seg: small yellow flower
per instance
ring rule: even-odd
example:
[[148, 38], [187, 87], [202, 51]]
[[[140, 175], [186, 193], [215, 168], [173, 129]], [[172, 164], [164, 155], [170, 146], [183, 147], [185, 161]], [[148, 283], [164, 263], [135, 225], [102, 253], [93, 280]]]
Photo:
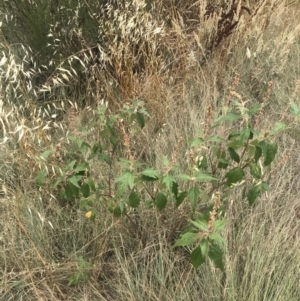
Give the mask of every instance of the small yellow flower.
[[85, 215], [86, 218], [90, 219], [92, 215], [92, 211], [88, 211]]

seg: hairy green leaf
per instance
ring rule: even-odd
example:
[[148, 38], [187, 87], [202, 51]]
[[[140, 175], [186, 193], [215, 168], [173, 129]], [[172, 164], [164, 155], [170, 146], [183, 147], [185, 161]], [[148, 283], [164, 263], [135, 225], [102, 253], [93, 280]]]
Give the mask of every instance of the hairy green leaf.
[[276, 143], [270, 144], [272, 143], [268, 144], [267, 145], [265, 154], [265, 158], [264, 165], [266, 166], [270, 165], [275, 158], [277, 151], [278, 147]]
[[166, 194], [164, 194], [160, 192], [159, 192], [156, 197], [156, 207], [160, 210], [164, 209], [165, 208], [167, 203], [167, 199], [165, 195]]
[[199, 246], [192, 251], [191, 256], [190, 254], [192, 265], [195, 267], [193, 268], [197, 268], [206, 261], [206, 257], [202, 252], [201, 248]]
[[272, 131], [270, 131], [270, 135], [275, 135], [279, 133], [280, 132], [284, 131], [287, 127], [287, 125], [285, 123], [281, 122], [276, 122], [274, 127]]
[[227, 182], [228, 186], [229, 186], [236, 183], [241, 181], [244, 178], [245, 174], [242, 168], [240, 167], [236, 167], [230, 170], [230, 171], [226, 173], [225, 177], [227, 178]]
[[189, 192], [183, 191], [185, 192], [181, 192], [176, 198], [176, 207], [179, 207], [181, 205], [188, 193]]
[[200, 192], [198, 188], [196, 187], [191, 187], [189, 191], [188, 192], [188, 197], [190, 200], [193, 210], [195, 211], [196, 207], [197, 206], [200, 195]]
[[144, 128], [145, 124], [145, 122], [143, 114], [142, 114], [138, 112], [136, 112], [136, 118], [141, 128]]
[[194, 243], [198, 240], [198, 233], [187, 232], [182, 235], [180, 239], [177, 240], [173, 247], [180, 246], [185, 246], [190, 245]]
[[141, 197], [139, 193], [135, 192], [131, 192], [129, 196], [128, 201], [129, 206], [133, 208], [137, 208], [139, 206], [141, 199]]
[[251, 163], [250, 166], [250, 172], [253, 177], [257, 179], [260, 179], [261, 177], [261, 169], [257, 164], [253, 163]]
[[47, 171], [43, 169], [41, 170], [40, 170], [36, 177], [36, 183], [37, 187], [40, 187], [44, 181], [46, 176], [47, 176]]
[[86, 198], [90, 196], [90, 186], [85, 182], [84, 182], [81, 187], [81, 192], [83, 196], [84, 197]]
[[151, 178], [153, 178], [155, 180], [157, 180], [160, 176], [160, 175], [157, 170], [149, 168], [150, 169], [146, 169], [140, 173], [143, 175]]
[[118, 177], [115, 181], [120, 183], [121, 187], [122, 190], [126, 189], [129, 185], [129, 187], [131, 190], [134, 186], [134, 182], [135, 178], [134, 174], [130, 171], [126, 171]]
[[260, 186], [258, 185], [256, 185], [252, 187], [248, 192], [247, 197], [249, 204], [250, 205], [252, 206], [254, 203], [256, 199], [257, 199], [261, 192]]
[[195, 221], [191, 221], [192, 225], [193, 225], [198, 229], [204, 232], [207, 231], [208, 227], [208, 223], [207, 220], [203, 219], [198, 219]]
[[223, 256], [223, 252], [219, 245], [215, 243], [211, 243], [209, 247], [209, 250], [208, 255], [209, 257], [213, 262], [216, 267], [223, 271], [224, 269]]
[[262, 155], [262, 148], [260, 146], [256, 146], [255, 149], [255, 154], [254, 156], [255, 162], [256, 164]]
[[237, 113], [233, 112], [229, 112], [226, 116], [220, 116], [215, 122], [215, 124], [217, 124], [221, 122], [227, 121], [232, 122], [240, 119], [241, 117], [241, 115]]
[[201, 182], [205, 182], [214, 180], [218, 180], [218, 178], [210, 176], [210, 175], [204, 173], [198, 172], [196, 172], [195, 176], [198, 181]]

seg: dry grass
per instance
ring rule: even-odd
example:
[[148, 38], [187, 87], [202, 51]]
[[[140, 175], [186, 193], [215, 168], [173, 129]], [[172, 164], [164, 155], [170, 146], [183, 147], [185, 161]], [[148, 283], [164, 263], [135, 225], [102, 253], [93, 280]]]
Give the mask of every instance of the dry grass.
[[[230, 222], [226, 230], [226, 274], [221, 273], [208, 262], [198, 270], [194, 270], [189, 262], [187, 250], [169, 248], [175, 238], [170, 236], [176, 223], [187, 214], [188, 206], [180, 211], [170, 210], [161, 214], [143, 207], [132, 215], [132, 220], [115, 219], [106, 211], [106, 204], [100, 202], [95, 223], [86, 219], [78, 204], [61, 201], [50, 187], [36, 188], [35, 177], [42, 168], [46, 168], [54, 179], [56, 175], [53, 166], [64, 164], [55, 156], [44, 162], [39, 155], [50, 148], [54, 153], [65, 154], [70, 146], [69, 132], [90, 142], [95, 140], [100, 130], [97, 126], [95, 108], [106, 103], [112, 113], [130, 99], [142, 99], [151, 115], [142, 131], [131, 135], [131, 144], [136, 157], [146, 161], [150, 166], [162, 170], [162, 155], [171, 157], [179, 137], [188, 139], [205, 130], [204, 125], [207, 118], [207, 108], [211, 105], [214, 118], [225, 112], [230, 104], [229, 95], [240, 95], [242, 101], [253, 103], [265, 102], [262, 114], [257, 123], [259, 130], [268, 131], [277, 120], [293, 121], [287, 108], [291, 99], [299, 103], [295, 84], [299, 79], [299, 36], [298, 11], [284, 1], [242, 1], [249, 10], [236, 8], [234, 17], [240, 20], [228, 36], [217, 27], [223, 11], [230, 12], [225, 6], [205, 21], [205, 10], [212, 2], [221, 6], [222, 1], [181, 1], [176, 5], [171, 1], [154, 1], [153, 13], [142, 11], [143, 1], [135, 1], [125, 9], [108, 7], [109, 12], [115, 12], [113, 19], [120, 21], [120, 42], [114, 39], [115, 24], [109, 22], [105, 38], [109, 48], [99, 47], [97, 56], [92, 52], [94, 48], [77, 36], [85, 47], [76, 53], [67, 53], [68, 58], [55, 68], [42, 85], [36, 86], [34, 81], [39, 72], [38, 67], [31, 69], [25, 64], [34, 58], [34, 54], [25, 45], [16, 49], [0, 35], [1, 56], [7, 59], [0, 67], [0, 301], [23, 300], [167, 300], [223, 300], [272, 301], [299, 300], [300, 254], [299, 157], [299, 138], [293, 133], [286, 132], [277, 139], [280, 148], [278, 162], [289, 152], [290, 156], [286, 163], [279, 165], [272, 175], [271, 190], [252, 208], [248, 207], [242, 189], [235, 188], [227, 215]], [[107, 176], [108, 171], [101, 162], [94, 160], [93, 173], [100, 180]], [[70, 278], [78, 273], [89, 278], [75, 286], [68, 286]], [[182, 166], [186, 165], [188, 149], [184, 143], [177, 159]], [[76, 75], [76, 63], [84, 65], [84, 89]], [[49, 102], [41, 106], [36, 100], [50, 91]], [[137, 23], [125, 22], [125, 18], [135, 18]], [[274, 84], [265, 99], [270, 80]], [[118, 176], [118, 167], [114, 165], [114, 174]], [[74, 93], [66, 93], [68, 85]], [[252, 55], [247, 57], [247, 47]], [[221, 128], [225, 134], [229, 129]]]

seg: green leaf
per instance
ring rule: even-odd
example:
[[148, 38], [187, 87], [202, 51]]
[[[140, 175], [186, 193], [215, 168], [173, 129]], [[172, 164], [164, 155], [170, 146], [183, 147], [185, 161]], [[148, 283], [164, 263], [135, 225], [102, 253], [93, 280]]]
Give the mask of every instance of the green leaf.
[[167, 175], [163, 177], [163, 182], [166, 186], [169, 191], [171, 192], [172, 190], [172, 188], [175, 182], [175, 178], [174, 177], [170, 175]]
[[287, 127], [288, 126], [284, 123], [282, 122], [276, 122], [274, 127], [272, 131], [270, 131], [270, 135], [272, 136], [278, 134], [279, 132], [284, 131]]
[[259, 146], [255, 146], [255, 154], [254, 156], [255, 162], [256, 164], [262, 155], [262, 148]]
[[247, 198], [250, 206], [252, 206], [254, 203], [256, 199], [257, 199], [261, 192], [259, 185], [256, 185], [254, 186], [248, 191]]
[[240, 137], [240, 132], [233, 132], [229, 134], [228, 139], [228, 140], [232, 140], [230, 139], [234, 138]]
[[271, 144], [267, 144], [265, 155], [265, 159], [264, 164], [266, 166], [270, 165], [275, 158], [277, 151], [277, 149], [278, 147], [276, 143], [273, 144], [269, 143]]
[[178, 195], [178, 187], [179, 187], [178, 183], [174, 182], [173, 181], [172, 192], [174, 195], [176, 199]]
[[189, 191], [188, 192], [188, 197], [190, 200], [193, 210], [195, 211], [196, 207], [197, 206], [200, 195], [200, 192], [198, 188], [196, 187], [191, 187]]
[[251, 132], [249, 127], [246, 128], [245, 128], [241, 131], [240, 138], [241, 144], [244, 145], [246, 141], [250, 138]]
[[67, 171], [68, 171], [72, 170], [74, 166], [77, 161], [75, 160], [71, 162], [67, 165], [66, 170]]
[[40, 170], [36, 177], [36, 183], [37, 187], [40, 187], [44, 181], [46, 176], [47, 176], [47, 171], [43, 169], [41, 170]]
[[220, 116], [215, 122], [215, 124], [226, 121], [232, 122], [240, 119], [241, 117], [241, 115], [237, 113], [233, 112], [229, 112], [226, 116]]
[[120, 182], [121, 189], [122, 191], [127, 188], [128, 188], [128, 185], [131, 190], [134, 186], [134, 183], [135, 177], [132, 171], [126, 171], [122, 174], [115, 180], [117, 183]]
[[90, 196], [90, 186], [85, 182], [84, 182], [81, 187], [81, 191], [83, 196], [86, 198]]
[[247, 152], [248, 152], [250, 158], [254, 157], [255, 153], [255, 149], [256, 150], [254, 145], [250, 144], [249, 144], [247, 148]]
[[225, 225], [229, 222], [226, 220], [215, 220], [213, 224], [213, 227], [215, 231], [219, 231], [224, 229]]
[[292, 101], [291, 104], [291, 110], [292, 114], [296, 116], [299, 115], [300, 111], [300, 107], [298, 106]]
[[69, 181], [65, 187], [65, 195], [68, 200], [72, 198], [73, 197], [77, 197], [79, 193], [79, 188], [71, 183]]
[[179, 207], [181, 205], [188, 193], [185, 191], [183, 192], [181, 192], [176, 198], [176, 207]]
[[236, 167], [230, 170], [230, 171], [226, 173], [225, 178], [227, 178], [227, 185], [229, 186], [236, 183], [241, 181], [244, 178], [245, 174], [242, 168], [240, 167]]
[[87, 162], [82, 162], [77, 166], [76, 166], [75, 170], [76, 172], [85, 171], [89, 169], [89, 166]]
[[228, 150], [230, 156], [232, 160], [233, 160], [238, 163], [240, 162], [240, 157], [233, 148], [229, 147]]
[[73, 175], [67, 179], [68, 181], [68, 182], [72, 183], [75, 187], [80, 188], [79, 184], [78, 183], [82, 178], [84, 176], [80, 175]]
[[192, 178], [188, 175], [184, 174], [180, 174], [175, 176], [177, 177], [175, 178], [185, 181], [190, 181], [191, 179]]
[[46, 161], [50, 154], [54, 152], [50, 150], [48, 150], [44, 152], [39, 156], [45, 161]]
[[267, 191], [270, 191], [270, 186], [269, 188], [268, 182], [267, 184], [264, 180], [261, 184], [260, 189], [261, 187], [261, 193], [263, 193]]
[[122, 212], [120, 207], [118, 205], [113, 211], [113, 215], [118, 218], [119, 217], [122, 215]]
[[218, 180], [218, 178], [213, 177], [207, 174], [199, 172], [196, 172], [195, 176], [198, 181], [201, 182], [205, 182], [209, 181]]
[[136, 118], [141, 128], [144, 128], [145, 124], [145, 122], [143, 114], [139, 113], [141, 112], [136, 112]]
[[221, 169], [226, 169], [228, 167], [229, 163], [227, 159], [223, 158], [219, 158], [218, 161], [218, 168]]
[[165, 195], [166, 194], [164, 194], [160, 192], [159, 192], [156, 197], [156, 206], [160, 211], [165, 208], [167, 203], [167, 199]]
[[85, 181], [93, 191], [96, 191], [96, 188], [94, 182], [91, 178], [87, 178]]
[[143, 175], [142, 175], [140, 179], [141, 181], [146, 182], [151, 182], [156, 181], [159, 179], [157, 178], [150, 177]]
[[54, 187], [55, 190], [59, 184], [64, 181], [64, 177], [63, 176], [59, 176], [56, 181], [53, 187]]
[[209, 247], [208, 239], [206, 238], [204, 239], [202, 239], [200, 243], [200, 247], [202, 255], [205, 257], [206, 257], [208, 253]]
[[145, 169], [145, 170], [141, 172], [141, 174], [149, 178], [153, 178], [153, 180], [157, 180], [160, 176], [160, 174], [156, 171], [158, 170], [152, 169]]
[[208, 223], [207, 220], [203, 219], [199, 219], [195, 221], [191, 221], [192, 224], [198, 229], [204, 232], [207, 231], [208, 227]]
[[236, 139], [231, 141], [227, 144], [227, 146], [232, 148], [232, 149], [236, 150], [242, 147], [243, 145], [241, 143], [240, 139], [236, 140], [238, 139]]
[[208, 140], [211, 142], [215, 142], [219, 143], [226, 142], [226, 140], [218, 136], [214, 135], [210, 136]]
[[193, 268], [197, 268], [206, 261], [206, 256], [202, 254], [202, 251], [200, 247], [197, 247], [192, 251], [191, 256], [190, 254], [192, 265], [195, 267]]
[[199, 159], [197, 163], [197, 167], [200, 169], [206, 169], [208, 166], [208, 161], [206, 156], [203, 156], [203, 157]]
[[131, 194], [129, 196], [128, 202], [129, 206], [133, 208], [137, 208], [139, 206], [141, 199], [140, 194], [136, 192], [131, 192]]
[[257, 164], [253, 163], [251, 163], [250, 166], [250, 172], [253, 177], [257, 179], [260, 179], [261, 177], [261, 169]]
[[257, 104], [249, 108], [248, 113], [249, 115], [253, 115], [260, 111], [261, 107], [261, 105]]
[[98, 158], [101, 162], [104, 162], [108, 164], [109, 166], [112, 162], [111, 157], [109, 155], [105, 154], [100, 154], [99, 153]]
[[209, 234], [209, 238], [211, 241], [215, 241], [215, 242], [220, 244], [224, 243], [224, 238], [218, 233], [214, 232]]
[[193, 147], [201, 145], [204, 143], [204, 139], [202, 138], [196, 138], [190, 141], [191, 147]]
[[208, 255], [210, 259], [211, 259], [216, 267], [223, 271], [224, 270], [223, 257], [223, 252], [219, 245], [214, 243], [210, 244]]
[[198, 239], [198, 233], [186, 232], [188, 233], [183, 234], [180, 239], [177, 240], [173, 247], [180, 246], [185, 246], [190, 245], [197, 241]]

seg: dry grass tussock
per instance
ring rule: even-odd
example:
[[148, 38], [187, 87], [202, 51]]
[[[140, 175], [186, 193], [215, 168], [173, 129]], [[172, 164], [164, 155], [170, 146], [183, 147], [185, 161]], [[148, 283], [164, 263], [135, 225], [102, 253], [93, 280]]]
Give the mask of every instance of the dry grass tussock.
[[[178, 153], [178, 163], [188, 169], [188, 149], [185, 141], [203, 131], [209, 115], [213, 119], [227, 112], [235, 101], [245, 105], [263, 103], [263, 108], [256, 122], [256, 127], [266, 133], [279, 120], [295, 125], [289, 110], [290, 100], [299, 103], [299, 13], [295, 7], [282, 0], [252, 1], [182, 1], [176, 4], [172, 1], [122, 1], [126, 7], [107, 0], [105, 12], [109, 21], [105, 25], [104, 43], [94, 44], [75, 29], [76, 17], [69, 21], [70, 32], [63, 32], [60, 21], [52, 25], [49, 35], [50, 47], [56, 51], [52, 60], [42, 64], [35, 59], [35, 51], [26, 44], [17, 45], [8, 40], [0, 29], [0, 274], [0, 301], [58, 300], [225, 300], [274, 301], [299, 300], [300, 259], [299, 150], [299, 139], [297, 131], [288, 131], [276, 138], [280, 149], [276, 167], [271, 175], [271, 191], [265, 194], [254, 207], [248, 207], [241, 186], [234, 189], [227, 214], [225, 274], [215, 269], [209, 262], [196, 271], [190, 264], [187, 250], [170, 248], [190, 211], [189, 205], [183, 205], [179, 211], [170, 207], [163, 214], [143, 207], [130, 213], [130, 219], [116, 219], [107, 211], [106, 204], [99, 202], [94, 223], [84, 217], [85, 212], [78, 205], [61, 199], [50, 185], [36, 188], [36, 177], [41, 170], [46, 170], [50, 180], [59, 176], [56, 167], [64, 168], [71, 145], [69, 134], [89, 142], [96, 141], [101, 132], [96, 111], [107, 105], [111, 115], [133, 100], [143, 100], [150, 116], [143, 131], [129, 132], [133, 157], [159, 170], [164, 169], [163, 156], [171, 157], [180, 136], [184, 142]], [[99, 182], [106, 179], [108, 174], [119, 175], [120, 167], [116, 163], [110, 171], [104, 163], [94, 159], [92, 174]], [[56, 37], [77, 50], [73, 53], [56, 42]], [[64, 51], [64, 59], [54, 61], [59, 51]], [[224, 126], [217, 130], [225, 135], [231, 130]], [[99, 7], [92, 1], [86, 7], [91, 10]], [[78, 285], [67, 285], [78, 276], [80, 280]], [[53, 151], [46, 160], [42, 155], [47, 150]], [[1, 13], [1, 20], [5, 22], [6, 16]], [[97, 16], [91, 15], [99, 26]]]

